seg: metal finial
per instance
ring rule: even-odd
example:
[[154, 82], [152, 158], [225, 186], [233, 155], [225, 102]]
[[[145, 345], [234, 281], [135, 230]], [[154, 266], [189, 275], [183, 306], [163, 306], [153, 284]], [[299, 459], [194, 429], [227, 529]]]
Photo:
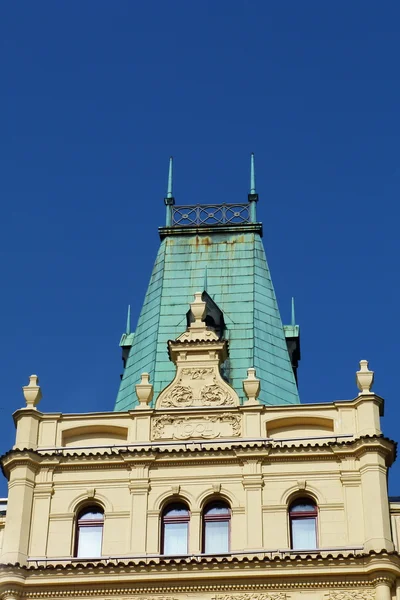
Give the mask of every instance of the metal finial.
[[256, 190], [255, 173], [255, 166], [254, 153], [251, 153], [251, 162], [250, 181], [250, 194], [256, 194]]
[[294, 297], [292, 297], [291, 312], [291, 325], [294, 326], [296, 325], [295, 312], [295, 301]]
[[168, 177], [167, 198], [173, 198], [173, 157], [171, 156], [169, 160], [169, 170]]
[[128, 336], [131, 332], [131, 307], [132, 306], [128, 305], [127, 319], [126, 328], [126, 334], [128, 334]]

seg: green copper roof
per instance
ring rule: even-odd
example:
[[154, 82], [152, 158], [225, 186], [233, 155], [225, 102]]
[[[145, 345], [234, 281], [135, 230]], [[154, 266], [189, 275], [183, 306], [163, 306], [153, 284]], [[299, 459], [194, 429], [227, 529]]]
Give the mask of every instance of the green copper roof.
[[248, 367], [254, 367], [261, 382], [260, 403], [273, 405], [299, 403], [299, 397], [287, 349], [284, 331], [264, 250], [260, 236], [261, 226], [255, 223], [248, 224], [185, 229], [181, 227], [160, 230], [164, 236], [159, 249], [135, 333], [131, 336], [132, 344], [126, 364], [115, 407], [116, 412], [134, 408], [137, 403], [135, 388], [142, 372], [150, 372], [150, 380], [154, 385], [154, 399], [174, 378], [175, 368], [168, 358], [167, 341], [178, 337], [186, 328], [186, 314], [195, 292], [200, 291], [207, 287], [206, 291], [223, 312], [226, 329], [224, 337], [229, 340], [230, 354], [226, 372], [229, 377], [229, 381], [243, 401], [242, 380], [246, 378]]

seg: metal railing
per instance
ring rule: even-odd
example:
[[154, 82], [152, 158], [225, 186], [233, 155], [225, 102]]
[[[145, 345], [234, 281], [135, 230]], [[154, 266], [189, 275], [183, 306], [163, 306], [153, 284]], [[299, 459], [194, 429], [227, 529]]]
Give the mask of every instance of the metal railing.
[[172, 226], [197, 226], [235, 224], [251, 223], [250, 206], [247, 202], [247, 204], [192, 205], [182, 206], [172, 206]]

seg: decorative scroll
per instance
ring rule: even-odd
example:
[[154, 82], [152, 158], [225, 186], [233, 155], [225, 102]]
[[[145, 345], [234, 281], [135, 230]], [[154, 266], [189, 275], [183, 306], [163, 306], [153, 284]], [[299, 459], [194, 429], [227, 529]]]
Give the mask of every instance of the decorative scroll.
[[222, 437], [235, 437], [240, 435], [241, 431], [241, 416], [227, 413], [220, 415], [213, 415], [193, 417], [181, 417], [170, 415], [163, 415], [159, 417], [155, 417], [152, 422], [152, 439], [173, 439], [177, 440], [200, 439], [212, 439]]
[[287, 600], [288, 596], [285, 592], [271, 592], [259, 593], [255, 592], [255, 593], [229, 594], [219, 594], [214, 596], [211, 600]]
[[232, 396], [223, 388], [216, 384], [214, 384], [207, 386], [203, 387], [201, 391], [201, 401], [202, 405], [207, 406], [215, 406], [232, 405], [234, 404]]
[[375, 591], [372, 589], [366, 589], [362, 590], [334, 590], [329, 592], [327, 596], [327, 600], [375, 600]]
[[163, 408], [182, 408], [202, 406], [205, 407], [232, 407], [237, 404], [232, 394], [232, 390], [222, 379], [219, 373], [217, 366], [209, 367], [180, 368], [174, 383], [161, 394], [158, 403], [158, 407]]
[[162, 406], [166, 407], [185, 408], [191, 406], [193, 403], [194, 398], [192, 390], [190, 387], [178, 385], [173, 387], [169, 394], [164, 398]]
[[221, 204], [217, 205], [199, 205], [177, 206], [172, 206], [172, 226], [189, 226], [212, 225], [235, 224], [247, 223], [251, 222], [250, 217], [249, 204]]

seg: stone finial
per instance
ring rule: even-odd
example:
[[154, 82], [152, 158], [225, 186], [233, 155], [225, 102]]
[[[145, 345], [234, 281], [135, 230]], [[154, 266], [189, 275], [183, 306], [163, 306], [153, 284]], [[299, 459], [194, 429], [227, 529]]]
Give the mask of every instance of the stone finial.
[[39, 385], [39, 379], [37, 375], [34, 374], [29, 377], [29, 383], [27, 386], [23, 386], [23, 392], [26, 403], [26, 408], [32, 408], [36, 409], [37, 404], [38, 404], [42, 397], [42, 393]]
[[137, 397], [139, 401], [138, 409], [146, 409], [150, 403], [153, 397], [153, 386], [150, 382], [149, 377], [150, 377], [148, 373], [141, 373], [141, 382], [135, 386], [136, 392]]
[[248, 400], [247, 404], [257, 404], [257, 398], [260, 392], [260, 380], [256, 376], [256, 372], [255, 368], [250, 368], [246, 371], [248, 376], [247, 379], [243, 380], [243, 389]]
[[202, 299], [202, 293], [197, 291], [194, 295], [195, 299], [190, 305], [191, 309], [191, 312], [194, 317], [195, 322], [191, 325], [197, 327], [202, 325], [202, 320], [205, 314], [206, 310], [206, 303]]
[[360, 360], [360, 370], [356, 372], [356, 380], [357, 386], [361, 393], [362, 394], [370, 394], [374, 379], [374, 372], [369, 370], [368, 365], [368, 360]]

